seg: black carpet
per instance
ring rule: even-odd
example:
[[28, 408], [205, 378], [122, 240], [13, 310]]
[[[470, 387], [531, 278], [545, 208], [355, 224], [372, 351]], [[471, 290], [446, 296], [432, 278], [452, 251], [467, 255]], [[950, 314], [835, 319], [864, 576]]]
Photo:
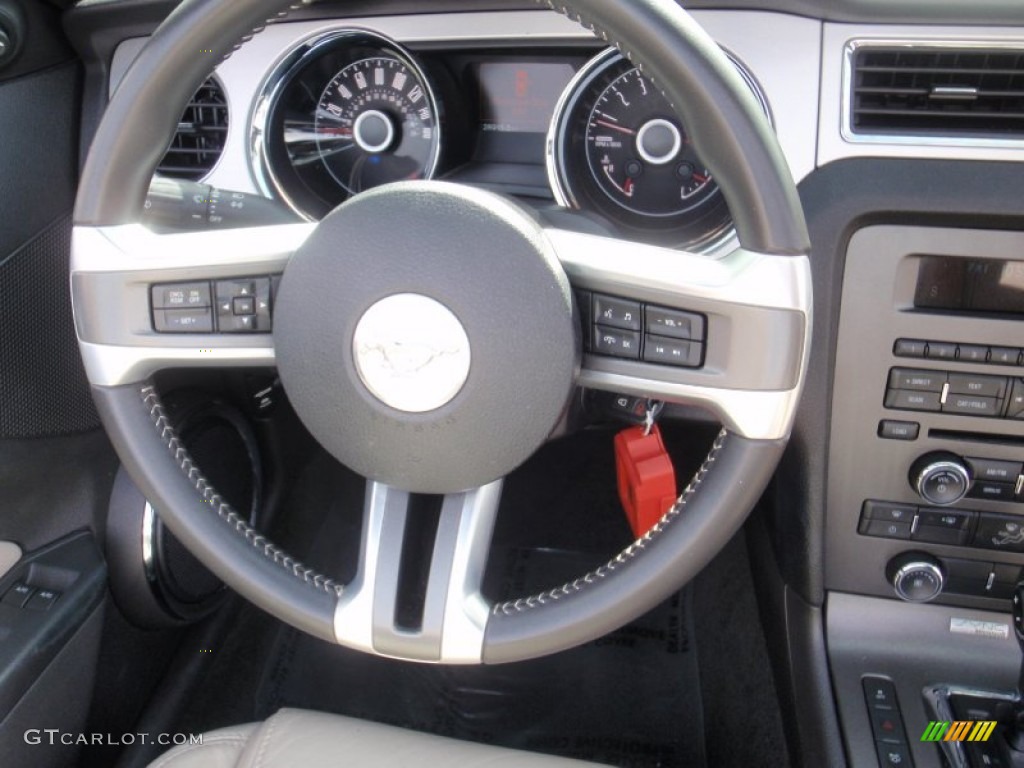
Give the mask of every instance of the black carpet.
[[[445, 667], [397, 662], [353, 652], [310, 638], [248, 606], [220, 649], [205, 685], [174, 730], [196, 732], [266, 717], [284, 705], [330, 711], [476, 741], [582, 758], [619, 766], [785, 766], [788, 762], [743, 544], [735, 541], [693, 585], [629, 626], [585, 646], [539, 660], [495, 667]], [[615, 495], [611, 431], [592, 431], [550, 445], [507, 481], [485, 585], [489, 598], [502, 599], [554, 586], [601, 563], [628, 543], [631, 537]], [[313, 565], [340, 578], [349, 578], [357, 549], [363, 490], [361, 481], [320, 454], [310, 463], [286, 508], [292, 511], [274, 535]], [[713, 433], [667, 435], [681, 477], [700, 462]]]

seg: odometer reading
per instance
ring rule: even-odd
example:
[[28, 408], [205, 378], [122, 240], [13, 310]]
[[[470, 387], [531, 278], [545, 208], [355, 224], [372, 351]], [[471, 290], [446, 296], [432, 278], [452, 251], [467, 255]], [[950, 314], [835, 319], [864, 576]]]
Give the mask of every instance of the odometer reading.
[[585, 133], [586, 156], [591, 174], [599, 187], [614, 203], [639, 216], [667, 217], [679, 215], [699, 206], [719, 191], [711, 173], [700, 161], [687, 138], [685, 130], [663, 95], [634, 68], [616, 78], [598, 95], [590, 112]]
[[437, 162], [439, 143], [435, 102], [425, 81], [405, 63], [390, 56], [373, 56], [353, 62], [340, 71], [326, 86], [317, 105], [314, 126], [319, 159], [338, 184], [351, 195], [387, 183], [407, 179], [429, 178]]

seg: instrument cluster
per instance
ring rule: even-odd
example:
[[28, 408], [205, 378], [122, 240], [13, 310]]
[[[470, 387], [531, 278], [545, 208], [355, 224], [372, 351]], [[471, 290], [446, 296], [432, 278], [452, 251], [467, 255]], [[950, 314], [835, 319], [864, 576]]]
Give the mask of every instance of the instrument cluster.
[[[703, 164], [682, 123], [660, 91], [616, 51], [535, 49], [514, 51], [424, 50], [414, 53], [391, 39], [365, 30], [345, 28], [309, 40], [284, 59], [265, 82], [252, 121], [251, 160], [263, 192], [280, 198], [306, 219], [318, 220], [351, 196], [381, 184], [410, 179], [449, 179], [585, 211], [618, 234], [708, 252], [733, 235], [730, 213], [711, 171]], [[732, 59], [769, 118], [768, 104], [751, 74]]]

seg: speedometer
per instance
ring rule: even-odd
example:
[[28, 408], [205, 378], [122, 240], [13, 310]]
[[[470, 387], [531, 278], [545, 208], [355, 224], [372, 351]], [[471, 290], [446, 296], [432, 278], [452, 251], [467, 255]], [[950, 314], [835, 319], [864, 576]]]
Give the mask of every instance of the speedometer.
[[350, 194], [393, 181], [429, 177], [436, 163], [439, 145], [436, 127], [436, 109], [424, 81], [403, 62], [390, 56], [375, 56], [359, 60], [343, 68], [325, 87], [316, 109], [314, 125], [318, 156], [333, 178]]
[[[599, 214], [616, 227], [634, 231], [636, 237], [710, 252], [734, 233], [730, 213], [711, 170], [705, 166], [690, 139], [685, 126], [661, 91], [616, 50], [608, 50], [594, 58], [580, 70], [564, 92], [548, 133], [548, 175], [556, 200], [562, 205]], [[768, 106], [755, 81], [737, 61], [733, 62], [768, 116]]]

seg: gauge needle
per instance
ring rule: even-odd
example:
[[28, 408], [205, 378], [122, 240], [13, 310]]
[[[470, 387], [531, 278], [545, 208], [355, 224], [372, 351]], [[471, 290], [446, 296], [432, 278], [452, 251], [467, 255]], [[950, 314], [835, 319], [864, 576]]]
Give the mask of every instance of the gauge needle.
[[704, 183], [708, 181], [710, 177], [697, 173], [693, 173], [691, 177], [700, 183]]
[[598, 125], [630, 135], [636, 135], [636, 131], [622, 126], [599, 119], [595, 121]]

